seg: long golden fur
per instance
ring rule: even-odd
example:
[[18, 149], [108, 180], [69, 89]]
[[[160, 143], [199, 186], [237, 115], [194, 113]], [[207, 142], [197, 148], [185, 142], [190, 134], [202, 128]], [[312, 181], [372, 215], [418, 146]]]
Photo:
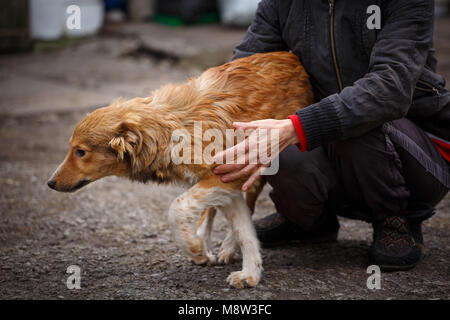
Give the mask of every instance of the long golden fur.
[[[175, 164], [172, 160], [173, 147], [172, 134], [175, 130], [187, 130], [194, 141], [194, 122], [201, 122], [203, 132], [212, 128], [222, 130], [231, 129], [234, 121], [245, 122], [263, 119], [282, 119], [313, 102], [313, 96], [308, 76], [294, 54], [287, 52], [274, 52], [242, 58], [207, 70], [198, 77], [177, 85], [169, 84], [151, 93], [149, 97], [132, 99], [127, 101], [120, 99], [108, 106], [95, 110], [78, 124], [70, 140], [70, 149], [65, 159], [50, 179], [49, 186], [58, 191], [74, 191], [89, 183], [106, 176], [115, 175], [143, 182], [151, 181], [162, 182], [180, 182], [193, 187], [174, 201], [169, 211], [169, 220], [173, 227], [176, 240], [188, 256], [196, 263], [213, 262], [214, 258], [207, 243], [208, 230], [198, 231], [206, 224], [202, 229], [210, 229], [212, 222], [204, 218], [215, 214], [215, 208], [221, 209], [233, 228], [227, 240], [229, 246], [220, 249], [219, 262], [228, 262], [234, 254], [236, 243], [240, 244], [243, 255], [244, 270], [232, 274], [228, 280], [234, 286], [241, 287], [245, 284], [256, 285], [259, 280], [258, 270], [263, 270], [258, 264], [259, 249], [252, 227], [247, 226], [248, 209], [241, 208], [240, 191], [243, 180], [224, 184], [211, 170], [213, 165], [203, 162], [199, 164]], [[248, 197], [248, 206], [252, 208], [262, 185], [257, 185]], [[195, 229], [192, 225], [202, 212], [206, 212]], [[241, 230], [235, 225], [240, 218], [240, 224], [245, 224], [247, 229]], [[249, 249], [255, 257], [244, 257]], [[237, 216], [233, 211], [243, 211]]]

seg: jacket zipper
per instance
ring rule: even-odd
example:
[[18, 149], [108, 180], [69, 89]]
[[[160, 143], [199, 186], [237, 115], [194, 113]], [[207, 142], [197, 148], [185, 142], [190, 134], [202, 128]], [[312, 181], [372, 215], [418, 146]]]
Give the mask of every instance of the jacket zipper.
[[[338, 65], [336, 51], [335, 47], [334, 28], [334, 8], [335, 0], [328, 0], [329, 6], [330, 27], [329, 27], [331, 47], [332, 54], [334, 67], [337, 79], [339, 90], [340, 92], [343, 89], [342, 80], [339, 67]], [[426, 82], [421, 80], [418, 80], [415, 88], [421, 91], [434, 93], [439, 96], [439, 92], [437, 88]], [[417, 85], [419, 84], [424, 86], [424, 87]]]
[[[433, 86], [427, 82], [426, 82], [422, 80], [418, 80], [416, 85], [415, 88], [421, 91], [430, 92], [434, 93], [439, 96], [439, 92], [438, 89]], [[424, 86], [419, 86], [418, 84], [422, 85]]]
[[340, 71], [337, 61], [336, 51], [335, 48], [334, 27], [334, 6], [335, 0], [328, 0], [329, 6], [330, 28], [329, 33], [330, 31], [330, 38], [332, 54], [335, 72], [336, 74], [339, 90], [340, 91], [342, 91], [343, 87], [341, 78]]

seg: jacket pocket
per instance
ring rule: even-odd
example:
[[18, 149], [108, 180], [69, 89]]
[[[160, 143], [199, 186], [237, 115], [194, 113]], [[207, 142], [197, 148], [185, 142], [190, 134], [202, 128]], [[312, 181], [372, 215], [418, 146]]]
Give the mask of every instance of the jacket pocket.
[[445, 88], [445, 82], [444, 78], [430, 70], [424, 68], [424, 71], [417, 81], [413, 95], [412, 103], [407, 116], [418, 117], [428, 117], [438, 112], [448, 104], [450, 97], [448, 92]]

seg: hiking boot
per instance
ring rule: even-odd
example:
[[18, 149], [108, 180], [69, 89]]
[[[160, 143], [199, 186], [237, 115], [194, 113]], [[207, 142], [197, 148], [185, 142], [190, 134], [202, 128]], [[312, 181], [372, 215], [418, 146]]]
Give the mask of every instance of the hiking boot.
[[371, 264], [379, 265], [381, 270], [388, 271], [407, 270], [413, 268], [421, 259], [424, 253], [424, 244], [422, 230], [422, 222], [435, 214], [435, 208], [426, 203], [418, 202], [410, 203], [408, 210], [402, 213], [402, 216], [389, 216], [382, 222], [374, 223], [374, 239], [369, 254], [369, 260]]
[[374, 230], [374, 239], [369, 252], [369, 260], [370, 264], [378, 265], [382, 271], [390, 271], [407, 270], [412, 268], [421, 260], [422, 254], [423, 240], [421, 228], [421, 223], [415, 223], [412, 228], [406, 217], [402, 216], [388, 216], [384, 221], [373, 224]]
[[274, 213], [255, 222], [255, 226], [257, 235], [262, 247], [265, 248], [294, 243], [313, 244], [332, 242], [336, 242], [339, 228], [339, 224], [336, 216], [328, 215], [326, 221], [321, 221], [310, 231], [305, 231], [295, 224], [291, 222], [278, 213]]
[[409, 223], [412, 235], [414, 239], [421, 249], [424, 252], [424, 244], [422, 230], [422, 222], [435, 214], [435, 208], [425, 203], [415, 203], [410, 205], [410, 209], [404, 213]]

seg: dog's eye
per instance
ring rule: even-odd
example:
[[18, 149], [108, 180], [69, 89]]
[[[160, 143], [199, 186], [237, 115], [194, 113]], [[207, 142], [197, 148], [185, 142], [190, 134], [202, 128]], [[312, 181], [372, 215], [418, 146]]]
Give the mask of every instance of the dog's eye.
[[81, 158], [85, 155], [85, 151], [81, 149], [77, 149], [75, 152], [75, 155], [80, 158]]

